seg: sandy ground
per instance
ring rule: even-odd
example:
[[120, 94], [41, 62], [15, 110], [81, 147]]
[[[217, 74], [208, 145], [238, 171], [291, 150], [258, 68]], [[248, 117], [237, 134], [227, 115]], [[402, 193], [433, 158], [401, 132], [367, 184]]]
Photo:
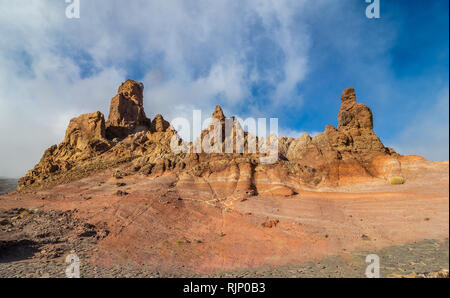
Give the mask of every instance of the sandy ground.
[[[12, 193], [0, 197], [0, 210], [23, 208], [45, 212], [75, 210], [77, 219], [106, 232], [107, 237], [92, 240], [95, 244], [91, 250], [83, 253], [87, 276], [269, 276], [305, 277], [314, 276], [334, 276], [363, 277], [365, 256], [370, 253], [380, 254], [384, 276], [448, 269], [449, 199], [449, 182], [448, 162], [436, 163], [417, 163], [403, 169], [408, 178], [404, 185], [389, 185], [384, 180], [332, 189], [306, 190], [290, 197], [256, 196], [243, 200], [229, 199], [215, 200], [201, 195], [193, 196], [192, 191], [176, 186], [177, 178], [170, 174], [153, 179], [136, 175], [115, 179], [109, 170], [79, 181], [56, 187], [51, 190], [26, 193]], [[0, 250], [0, 276], [40, 276], [52, 272], [51, 276], [61, 275], [62, 257], [38, 258], [39, 246], [35, 254], [11, 262], [3, 260]], [[62, 255], [77, 249], [68, 245]], [[7, 228], [0, 237], [8, 238]]]

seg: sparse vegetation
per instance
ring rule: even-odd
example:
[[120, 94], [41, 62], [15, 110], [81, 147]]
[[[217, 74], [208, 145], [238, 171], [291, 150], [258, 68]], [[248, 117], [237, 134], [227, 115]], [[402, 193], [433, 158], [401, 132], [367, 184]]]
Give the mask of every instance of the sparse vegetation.
[[391, 177], [389, 180], [390, 184], [393, 185], [400, 185], [405, 183], [405, 181], [403, 177]]

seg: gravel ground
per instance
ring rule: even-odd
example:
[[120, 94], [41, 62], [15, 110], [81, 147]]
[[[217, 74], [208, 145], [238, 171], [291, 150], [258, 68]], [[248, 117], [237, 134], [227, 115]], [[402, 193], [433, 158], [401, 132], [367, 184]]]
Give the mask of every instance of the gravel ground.
[[[100, 277], [104, 278], [111, 277], [139, 278], [144, 277], [150, 278], [169, 277], [235, 277], [254, 278], [273, 277], [277, 278], [284, 277], [291, 278], [308, 277], [351, 277], [356, 278], [365, 277], [364, 273], [367, 266], [364, 259], [370, 252], [359, 252], [353, 254], [351, 259], [345, 259], [337, 256], [324, 258], [320, 261], [309, 263], [303, 266], [293, 265], [287, 265], [274, 267], [266, 266], [254, 269], [245, 269], [201, 275], [187, 272], [175, 268], [167, 272], [158, 272], [145, 267], [138, 268], [131, 266], [116, 266], [108, 268], [96, 267], [83, 260], [87, 255], [80, 257], [80, 277]], [[426, 274], [430, 272], [441, 272], [449, 268], [449, 245], [448, 240], [444, 243], [432, 240], [424, 240], [424, 241], [386, 248], [375, 252], [380, 258], [380, 271], [381, 277], [401, 277], [406, 276], [413, 277], [420, 274]], [[63, 258], [50, 260], [37, 260], [33, 259], [20, 261], [6, 262], [0, 262], [0, 277], [64, 278], [66, 265]]]
[[68, 265], [65, 261], [66, 256], [76, 252], [80, 260], [80, 277], [120, 277], [131, 278], [148, 277], [152, 278], [165, 277], [236, 277], [259, 278], [285, 277], [289, 278], [306, 277], [365, 277], [365, 270], [368, 265], [365, 261], [367, 255], [372, 254], [378, 255], [380, 259], [380, 271], [381, 277], [393, 277], [414, 276], [434, 272], [440, 272], [449, 268], [449, 244], [448, 239], [444, 242], [433, 240], [425, 240], [398, 246], [393, 246], [373, 252], [356, 252], [347, 258], [336, 256], [327, 257], [319, 261], [311, 262], [301, 266], [290, 264], [276, 267], [266, 266], [252, 269], [246, 268], [235, 270], [231, 272], [217, 272], [210, 274], [197, 274], [187, 271], [182, 268], [172, 268], [163, 272], [157, 271], [149, 266], [117, 265], [106, 268], [93, 266], [89, 257], [98, 249], [96, 245], [98, 241], [108, 236], [109, 231], [97, 227], [81, 220], [77, 216], [77, 210], [67, 211], [44, 211], [36, 209], [32, 210], [21, 208], [16, 208], [8, 210], [0, 210], [0, 278], [12, 278], [16, 277], [25, 278], [66, 278], [65, 270]]

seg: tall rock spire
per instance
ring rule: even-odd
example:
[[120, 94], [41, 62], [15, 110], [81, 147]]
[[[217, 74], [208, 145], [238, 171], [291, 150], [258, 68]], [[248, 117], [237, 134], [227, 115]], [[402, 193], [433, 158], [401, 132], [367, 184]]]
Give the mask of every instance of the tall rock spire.
[[341, 98], [341, 105], [338, 117], [338, 131], [345, 134], [349, 139], [354, 151], [382, 151], [386, 150], [383, 144], [373, 131], [373, 114], [369, 107], [356, 101], [355, 89], [349, 88], [343, 91]]
[[143, 102], [143, 92], [144, 88], [143, 84], [132, 80], [128, 80], [119, 87], [117, 95], [111, 99], [109, 118], [106, 123], [106, 135], [108, 139], [116, 138], [125, 138], [128, 134], [143, 130], [149, 129], [151, 124], [150, 119], [147, 118], [144, 111]]
[[338, 117], [339, 122], [338, 129], [366, 129], [373, 130], [373, 118], [372, 111], [366, 105], [356, 102], [356, 97], [355, 92], [353, 88], [348, 88], [343, 91], [341, 98], [342, 103]]
[[215, 118], [222, 122], [223, 121], [225, 120], [225, 116], [222, 109], [219, 105], [216, 105], [214, 111], [212, 115], [212, 118]]

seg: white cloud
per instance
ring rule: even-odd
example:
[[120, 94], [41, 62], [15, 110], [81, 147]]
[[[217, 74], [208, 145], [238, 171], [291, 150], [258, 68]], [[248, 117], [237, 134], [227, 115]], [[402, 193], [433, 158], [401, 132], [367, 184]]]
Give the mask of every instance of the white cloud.
[[308, 132], [309, 131], [297, 130], [280, 128], [279, 131], [278, 136], [280, 137], [284, 136], [287, 137], [291, 137], [295, 139], [299, 138], [301, 136], [305, 133], [308, 133], [312, 138], [321, 132], [314, 131]]
[[393, 148], [400, 153], [406, 155], [415, 154], [423, 156], [431, 161], [449, 160], [449, 88], [440, 92], [436, 100], [430, 100], [433, 104], [427, 109], [413, 117], [407, 127], [392, 140]]
[[[2, 158], [0, 165], [0, 176], [21, 176], [37, 162], [46, 148], [61, 141], [70, 118], [83, 113], [99, 110], [107, 115], [109, 101], [130, 70], [141, 68], [145, 89], [145, 108], [150, 117], [160, 112], [168, 119], [181, 116], [191, 117], [193, 108], [201, 109], [209, 114], [219, 100], [227, 111], [245, 104], [251, 96], [251, 84], [262, 81], [272, 84], [274, 91], [270, 98], [271, 104], [278, 105], [283, 99], [285, 104], [290, 100], [298, 102], [298, 98], [292, 97], [297, 84], [303, 80], [307, 71], [307, 53], [309, 46], [309, 37], [299, 18], [305, 1], [290, 0], [208, 1], [131, 1], [126, 3], [116, 0], [81, 1], [81, 19], [65, 19], [66, 2], [49, 0], [16, 0], [0, 2], [0, 96], [0, 154]], [[259, 53], [268, 45], [278, 54], [272, 56]]]

